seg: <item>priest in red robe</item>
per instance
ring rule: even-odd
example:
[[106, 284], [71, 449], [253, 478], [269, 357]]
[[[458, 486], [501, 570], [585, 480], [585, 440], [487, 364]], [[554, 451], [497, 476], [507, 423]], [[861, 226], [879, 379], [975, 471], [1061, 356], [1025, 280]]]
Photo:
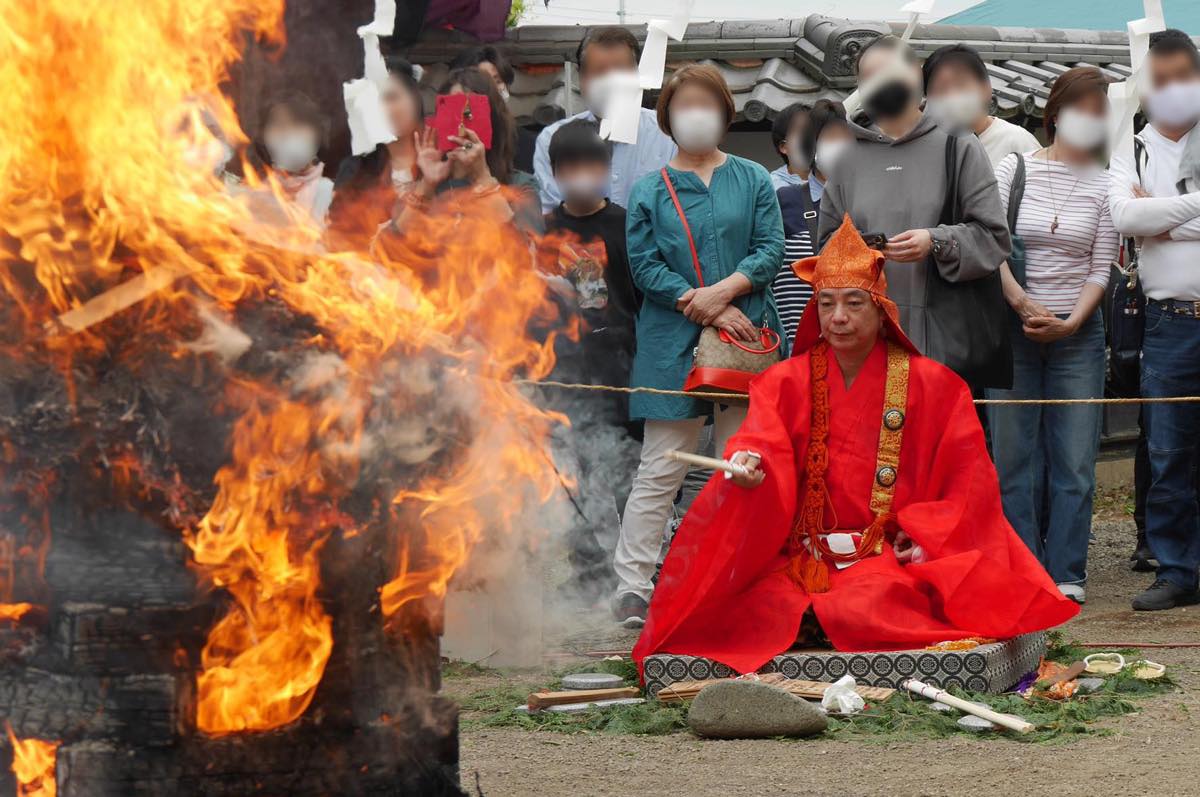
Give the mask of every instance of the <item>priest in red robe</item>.
[[882, 254], [867, 247], [848, 218], [819, 256], [794, 263], [796, 273], [814, 286], [815, 295], [801, 320], [792, 357], [752, 381], [749, 416], [724, 453], [748, 473], [731, 479], [715, 477], [692, 506], [666, 558], [634, 656], [639, 666], [648, 654], [671, 653], [711, 658], [749, 673], [795, 645], [802, 628], [815, 624], [837, 651], [881, 651], [916, 648], [971, 636], [1006, 638], [1052, 627], [1072, 618], [1080, 608], [1061, 593], [1003, 516], [996, 475], [967, 385], [945, 366], [921, 356], [899, 328], [897, 306], [887, 297]]

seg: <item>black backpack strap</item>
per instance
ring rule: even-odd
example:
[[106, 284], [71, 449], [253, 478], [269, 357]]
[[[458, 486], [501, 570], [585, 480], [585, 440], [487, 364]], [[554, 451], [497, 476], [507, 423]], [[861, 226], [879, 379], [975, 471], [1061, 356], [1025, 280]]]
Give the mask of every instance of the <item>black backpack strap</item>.
[[957, 156], [958, 140], [955, 135], [948, 135], [945, 148], [945, 165], [946, 185], [944, 193], [944, 203], [939, 224], [948, 225], [958, 224], [958, 207], [959, 203], [958, 190], [958, 171]]
[[818, 214], [811, 197], [811, 191], [806, 181], [798, 186], [802, 204], [804, 221], [809, 233], [813, 252], [819, 251], [818, 234]]
[[1020, 207], [1023, 199], [1026, 183], [1026, 167], [1024, 155], [1020, 153], [1014, 153], [1012, 157], [1016, 157], [1016, 167], [1010, 185], [1008, 200], [1008, 225], [1011, 233], [1015, 234]]

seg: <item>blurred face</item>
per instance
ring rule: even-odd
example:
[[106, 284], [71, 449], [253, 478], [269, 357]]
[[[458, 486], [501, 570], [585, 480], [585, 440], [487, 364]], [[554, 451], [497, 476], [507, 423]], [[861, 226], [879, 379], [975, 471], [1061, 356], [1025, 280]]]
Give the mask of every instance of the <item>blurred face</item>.
[[795, 113], [790, 122], [785, 141], [780, 146], [779, 150], [780, 154], [787, 158], [789, 166], [795, 169], [807, 169], [811, 160], [812, 154], [804, 152], [803, 147], [804, 134], [808, 126], [809, 120], [808, 114], [804, 112]]
[[610, 183], [609, 165], [601, 162], [581, 161], [580, 162], [560, 163], [554, 171], [554, 176], [561, 194], [569, 205], [586, 206], [593, 205], [607, 196]]
[[830, 177], [835, 172], [837, 163], [853, 143], [855, 137], [847, 125], [831, 123], [825, 125], [817, 139], [814, 155], [814, 167], [826, 178]]
[[900, 117], [916, 107], [920, 97], [921, 74], [917, 65], [904, 61], [901, 51], [884, 46], [876, 46], [867, 51], [859, 64], [859, 87], [864, 90], [864, 107], [873, 120]]
[[1098, 92], [1089, 94], [1070, 104], [1063, 106], [1055, 121], [1055, 143], [1065, 145], [1090, 152], [1103, 146], [1107, 139], [1107, 117], [1108, 107], [1107, 98]]
[[690, 80], [679, 86], [671, 99], [669, 107], [670, 125], [673, 137], [680, 149], [690, 154], [701, 155], [715, 150], [723, 138], [727, 128], [724, 104], [706, 85]]
[[290, 172], [300, 172], [307, 168], [315, 159], [320, 144], [320, 133], [308, 123], [298, 119], [287, 106], [277, 105], [270, 112], [263, 127], [263, 141], [269, 154], [273, 167]]
[[382, 95], [383, 104], [394, 133], [398, 138], [409, 139], [423, 124], [421, 112], [417, 99], [400, 80], [393, 76], [389, 76], [386, 87]]
[[476, 68], [490, 78], [501, 96], [506, 98], [508, 91], [508, 87], [501, 76], [495, 65], [487, 61], [483, 61], [478, 64]]
[[583, 61], [580, 75], [581, 89], [585, 94], [590, 83], [612, 72], [619, 71], [633, 71], [637, 69], [637, 62], [634, 52], [628, 47], [622, 44], [606, 44], [594, 43], [586, 46], [583, 53]]
[[940, 123], [955, 128], [974, 128], [982, 122], [987, 115], [992, 91], [990, 83], [981, 80], [967, 67], [950, 61], [935, 71], [927, 89], [927, 111], [934, 114]]
[[1186, 53], [1169, 53], [1161, 55], [1151, 55], [1148, 60], [1149, 64], [1151, 84], [1154, 89], [1160, 89], [1171, 83], [1200, 82], [1200, 71], [1191, 57]]
[[1181, 134], [1192, 127], [1200, 117], [1200, 69], [1188, 52], [1152, 54], [1148, 60], [1152, 89], [1143, 99], [1143, 105], [1153, 124], [1161, 130], [1177, 134]]
[[869, 294], [864, 290], [846, 288], [842, 289], [822, 289], [818, 296], [819, 323], [823, 337], [837, 353], [862, 353], [873, 347], [881, 331], [883, 314]]

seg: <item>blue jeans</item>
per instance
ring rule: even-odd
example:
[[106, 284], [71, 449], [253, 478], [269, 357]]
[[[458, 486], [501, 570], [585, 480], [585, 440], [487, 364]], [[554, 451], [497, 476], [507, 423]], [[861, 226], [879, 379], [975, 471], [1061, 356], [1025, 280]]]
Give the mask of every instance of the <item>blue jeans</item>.
[[[1037, 556], [1057, 584], [1085, 584], [1086, 565], [1095, 488], [1095, 471], [1102, 417], [1101, 405], [990, 405], [989, 410], [994, 452], [1005, 515], [1020, 537]], [[1102, 397], [1105, 377], [1105, 341], [1102, 315], [1098, 311], [1073, 335], [1045, 345], [1026, 338], [1018, 321], [1013, 321], [1014, 385], [1013, 390], [988, 390], [988, 399], [1073, 399]], [[1049, 489], [1048, 514], [1042, 523], [1043, 478]]]
[[[1159, 563], [1158, 575], [1183, 589], [1197, 589], [1197, 573], [1200, 566], [1200, 513], [1198, 509], [1196, 472], [1200, 442], [1200, 403], [1146, 404], [1143, 409], [1149, 448], [1151, 479], [1146, 501], [1146, 529], [1148, 542]], [[1141, 387], [1143, 396], [1149, 398], [1200, 395], [1200, 319], [1165, 312], [1149, 301], [1146, 313], [1146, 327], [1141, 366]]]

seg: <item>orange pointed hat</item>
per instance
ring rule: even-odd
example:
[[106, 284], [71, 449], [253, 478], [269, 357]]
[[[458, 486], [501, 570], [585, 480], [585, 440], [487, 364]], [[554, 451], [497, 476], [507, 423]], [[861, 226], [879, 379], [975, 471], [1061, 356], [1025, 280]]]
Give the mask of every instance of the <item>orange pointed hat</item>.
[[793, 346], [794, 354], [806, 351], [816, 344], [820, 338], [818, 295], [822, 289], [856, 288], [867, 292], [883, 312], [886, 336], [913, 353], [920, 353], [901, 329], [897, 305], [887, 296], [887, 285], [884, 270], [885, 256], [880, 252], [868, 247], [847, 213], [842, 224], [830, 238], [818, 256], [802, 259], [793, 263], [792, 268], [796, 275], [813, 286], [814, 296], [808, 303], [798, 328]]

